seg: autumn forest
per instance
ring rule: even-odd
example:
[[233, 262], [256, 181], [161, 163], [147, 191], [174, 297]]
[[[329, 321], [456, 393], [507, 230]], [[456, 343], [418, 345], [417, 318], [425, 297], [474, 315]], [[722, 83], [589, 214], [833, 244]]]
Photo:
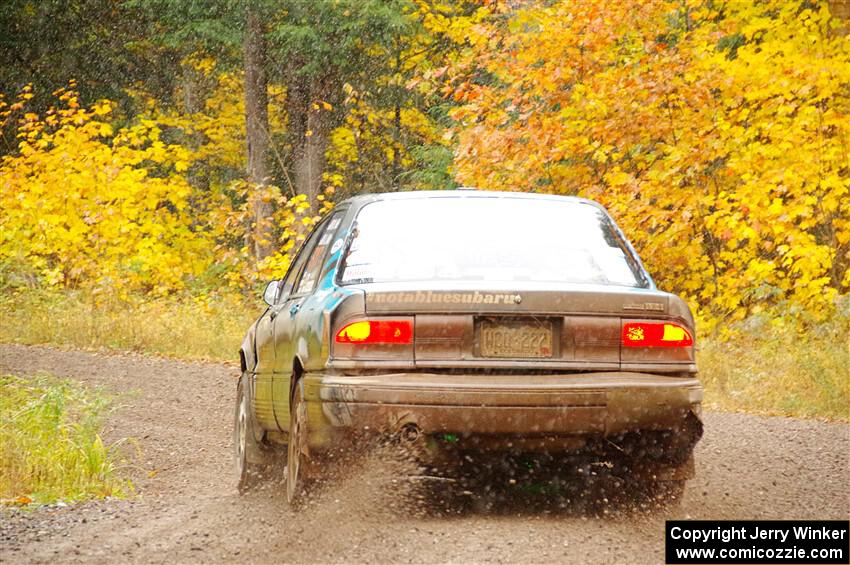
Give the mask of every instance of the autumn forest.
[[619, 2], [596, 0], [377, 0], [278, 1], [82, 0], [9, 0], [0, 14], [0, 285], [6, 306], [28, 292], [83, 296], [92, 309], [107, 297], [140, 307], [174, 300], [208, 304], [226, 294], [254, 302], [265, 281], [285, 273], [292, 252], [315, 221], [342, 199], [358, 193], [468, 187], [585, 196], [605, 205], [632, 241], [661, 288], [683, 295], [696, 313], [703, 335], [726, 339], [736, 331], [786, 331], [786, 337], [848, 328], [850, 303], [850, 4], [837, 0], [654, 0]]

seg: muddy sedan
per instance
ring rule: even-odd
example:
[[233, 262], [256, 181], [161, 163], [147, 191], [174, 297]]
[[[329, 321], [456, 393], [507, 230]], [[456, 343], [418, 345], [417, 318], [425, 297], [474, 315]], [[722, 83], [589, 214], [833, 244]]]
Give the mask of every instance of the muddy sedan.
[[242, 376], [238, 384], [234, 439], [240, 491], [255, 485], [274, 460], [285, 461], [287, 499], [292, 503], [300, 497], [305, 477], [321, 475], [323, 456], [374, 437], [392, 437], [416, 447], [415, 454], [434, 469], [460, 467], [483, 456], [516, 457], [553, 464], [556, 470], [602, 468], [644, 477], [676, 493], [693, 474], [693, 447], [701, 436], [700, 405], [703, 391], [696, 377], [693, 317], [679, 297], [658, 290], [627, 239], [602, 207], [592, 201], [570, 197], [461, 190], [364, 195], [340, 203], [310, 234], [284, 278], [270, 283], [265, 291], [266, 311], [250, 328], [240, 350]]

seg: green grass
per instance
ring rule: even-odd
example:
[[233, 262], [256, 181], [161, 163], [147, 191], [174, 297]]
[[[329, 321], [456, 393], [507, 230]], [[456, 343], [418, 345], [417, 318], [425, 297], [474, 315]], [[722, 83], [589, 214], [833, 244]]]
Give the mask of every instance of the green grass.
[[135, 296], [121, 298], [76, 291], [57, 292], [30, 290], [0, 297], [0, 342], [62, 346], [86, 349], [102, 349], [148, 353], [193, 360], [238, 361], [238, 350], [248, 326], [261, 313], [264, 306], [259, 296], [253, 300], [231, 294], [175, 297], [153, 300]]
[[100, 435], [103, 418], [109, 411], [109, 399], [99, 389], [88, 389], [72, 382], [43, 375], [35, 377], [7, 376], [0, 377], [0, 499], [8, 501], [46, 503], [58, 501], [73, 501], [110, 496], [123, 496], [133, 489], [131, 484], [118, 476], [116, 469], [118, 463], [117, 444], [105, 445]]

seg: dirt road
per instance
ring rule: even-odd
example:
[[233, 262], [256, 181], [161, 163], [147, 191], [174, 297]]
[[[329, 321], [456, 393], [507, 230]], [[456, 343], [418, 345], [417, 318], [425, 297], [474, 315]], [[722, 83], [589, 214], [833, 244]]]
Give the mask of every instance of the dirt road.
[[771, 518], [847, 519], [850, 513], [850, 425], [716, 412], [706, 415], [706, 432], [697, 452], [697, 478], [689, 483], [681, 508], [655, 511], [626, 506], [588, 510], [580, 501], [530, 507], [519, 501], [502, 502], [489, 512], [459, 511], [448, 517], [414, 510], [397, 500], [401, 494], [387, 494], [380, 467], [368, 463], [321, 491], [300, 514], [289, 512], [280, 489], [268, 489], [245, 496], [237, 495], [230, 460], [231, 417], [238, 368], [221, 365], [184, 363], [140, 356], [118, 356], [0, 344], [0, 372], [27, 375], [44, 372], [106, 387], [118, 395], [120, 407], [109, 420], [108, 437], [137, 437], [138, 452], [127, 471], [138, 492], [131, 500], [112, 500], [28, 513], [4, 511], [0, 515], [0, 559], [4, 562], [92, 561], [193, 563], [198, 562], [464, 562], [536, 562], [663, 563], [663, 522], [670, 518], [738, 519]]

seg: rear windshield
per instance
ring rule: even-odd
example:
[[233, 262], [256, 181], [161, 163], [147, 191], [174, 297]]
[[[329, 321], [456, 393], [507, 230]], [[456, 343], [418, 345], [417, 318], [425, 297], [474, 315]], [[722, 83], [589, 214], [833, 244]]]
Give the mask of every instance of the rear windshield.
[[543, 199], [443, 197], [379, 201], [366, 205], [357, 216], [354, 235], [340, 274], [342, 284], [433, 280], [444, 281], [523, 281], [565, 283], [591, 283], [637, 287], [646, 285], [633, 259], [605, 214], [594, 206], [578, 202]]

